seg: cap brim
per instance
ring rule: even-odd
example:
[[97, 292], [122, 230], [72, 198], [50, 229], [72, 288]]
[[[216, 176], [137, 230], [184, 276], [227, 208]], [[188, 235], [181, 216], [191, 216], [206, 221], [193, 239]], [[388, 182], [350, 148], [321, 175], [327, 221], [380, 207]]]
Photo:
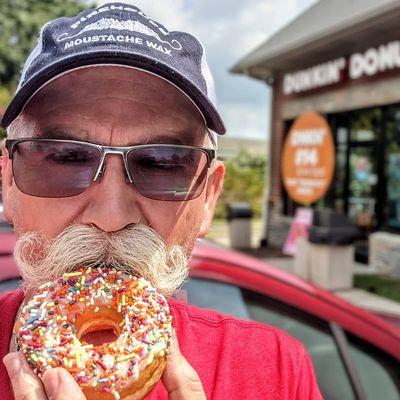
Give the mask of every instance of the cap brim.
[[211, 101], [203, 93], [197, 86], [178, 71], [163, 63], [150, 57], [137, 54], [114, 51], [112, 53], [108, 52], [95, 52], [80, 54], [64, 59], [45, 68], [25, 82], [15, 95], [5, 112], [1, 121], [1, 126], [4, 128], [8, 127], [11, 123], [22, 111], [25, 105], [36, 92], [48, 82], [59, 75], [79, 67], [101, 64], [112, 64], [135, 67], [152, 73], [172, 83], [185, 93], [194, 103], [202, 114], [209, 129], [219, 134], [224, 134], [226, 130], [222, 121], [216, 109]]

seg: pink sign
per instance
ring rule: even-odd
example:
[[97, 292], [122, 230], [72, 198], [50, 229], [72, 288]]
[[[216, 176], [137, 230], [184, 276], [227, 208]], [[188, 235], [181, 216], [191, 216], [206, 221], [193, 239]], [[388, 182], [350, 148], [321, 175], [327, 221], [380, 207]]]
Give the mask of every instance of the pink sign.
[[290, 229], [288, 237], [284, 245], [283, 252], [284, 254], [292, 256], [296, 254], [296, 243], [298, 238], [301, 237], [308, 238], [309, 229], [312, 223], [313, 215], [313, 210], [310, 208], [302, 208], [300, 207], [296, 209], [295, 216]]

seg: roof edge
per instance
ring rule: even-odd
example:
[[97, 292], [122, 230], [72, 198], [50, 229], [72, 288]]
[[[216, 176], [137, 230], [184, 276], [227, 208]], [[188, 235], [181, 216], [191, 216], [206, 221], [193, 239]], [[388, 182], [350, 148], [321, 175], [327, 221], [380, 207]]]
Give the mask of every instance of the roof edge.
[[[262, 55], [258, 55], [259, 51], [271, 40], [284, 29], [291, 25], [296, 19], [295, 19], [274, 34], [260, 45], [243, 57], [229, 69], [230, 72], [238, 74], [246, 74], [245, 71], [249, 71], [255, 67], [260, 67], [260, 64], [277, 57], [281, 57], [295, 49], [309, 45], [325, 39], [330, 36], [341, 31], [345, 30], [373, 19], [379, 16], [383, 16], [389, 13], [395, 9], [399, 9], [399, 3], [392, 2], [381, 8], [375, 9], [368, 13], [359, 16], [352, 20], [347, 20], [338, 26], [328, 28], [319, 32], [311, 41], [309, 36], [298, 41], [293, 41], [290, 46], [269, 55], [267, 59]], [[296, 18], [299, 18], [318, 4], [316, 3], [299, 16]], [[255, 75], [254, 78], [258, 79]]]

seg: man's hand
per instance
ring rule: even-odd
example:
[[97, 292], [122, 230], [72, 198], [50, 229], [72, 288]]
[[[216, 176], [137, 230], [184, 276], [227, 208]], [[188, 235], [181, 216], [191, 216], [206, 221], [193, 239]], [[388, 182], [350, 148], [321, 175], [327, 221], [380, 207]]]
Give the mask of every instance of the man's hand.
[[196, 372], [184, 357], [180, 351], [176, 335], [175, 332], [171, 346], [171, 353], [168, 358], [167, 366], [162, 377], [162, 381], [168, 393], [169, 400], [206, 400], [206, 396], [203, 389], [202, 384], [198, 375]]
[[[11, 382], [14, 393], [15, 400], [85, 400], [85, 397], [74, 379], [66, 370], [61, 368], [51, 369], [45, 372], [41, 381], [36, 375], [29, 366], [23, 356], [19, 352], [11, 353], [4, 357], [3, 361], [7, 369]], [[162, 378], [163, 383], [169, 395], [169, 400], [207, 400], [199, 376], [180, 352], [177, 339], [175, 334], [171, 347], [171, 353], [168, 358], [167, 366]]]
[[71, 375], [63, 368], [50, 369], [45, 372], [41, 381], [28, 365], [22, 354], [15, 352], [5, 356], [3, 360], [10, 378], [15, 398], [15, 400], [81, 400], [86, 400], [79, 386]]

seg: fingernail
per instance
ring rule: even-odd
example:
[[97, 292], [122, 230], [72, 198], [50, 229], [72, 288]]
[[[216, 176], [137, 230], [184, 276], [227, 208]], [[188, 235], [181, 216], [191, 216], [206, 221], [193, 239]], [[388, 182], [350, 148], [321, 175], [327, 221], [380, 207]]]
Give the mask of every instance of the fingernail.
[[16, 376], [20, 373], [22, 365], [20, 356], [18, 352], [13, 352], [15, 353], [10, 353], [8, 354], [3, 358], [3, 362], [6, 367], [8, 373], [10, 377], [11, 378], [12, 378]]
[[43, 375], [42, 380], [45, 387], [46, 393], [50, 400], [53, 398], [56, 398], [58, 391], [60, 381], [59, 379], [58, 370], [56, 369], [48, 369]]

